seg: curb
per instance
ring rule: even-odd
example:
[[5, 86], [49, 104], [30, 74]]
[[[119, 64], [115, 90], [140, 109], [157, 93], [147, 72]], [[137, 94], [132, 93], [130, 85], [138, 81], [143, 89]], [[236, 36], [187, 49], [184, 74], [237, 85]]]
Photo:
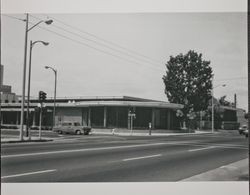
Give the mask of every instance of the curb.
[[1, 144], [16, 143], [31, 143], [42, 142], [46, 142], [53, 141], [53, 139], [43, 139], [39, 140], [25, 140], [19, 141], [21, 140], [16, 140], [2, 141], [1, 139]]
[[212, 134], [211, 132], [194, 133], [172, 133], [174, 134], [168, 133], [152, 133], [151, 135], [144, 133], [133, 133], [132, 135], [129, 133], [122, 133], [116, 132], [118, 133], [106, 132], [92, 132], [92, 134], [99, 135], [106, 135], [127, 136], [146, 136], [150, 137], [157, 136], [176, 136], [191, 135], [189, 136], [193, 135], [197, 135]]

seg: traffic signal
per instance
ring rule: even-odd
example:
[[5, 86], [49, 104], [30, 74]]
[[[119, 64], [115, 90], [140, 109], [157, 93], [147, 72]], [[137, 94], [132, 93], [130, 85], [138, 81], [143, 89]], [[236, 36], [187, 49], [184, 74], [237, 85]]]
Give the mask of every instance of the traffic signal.
[[41, 91], [39, 91], [39, 100], [40, 102], [44, 102], [46, 100], [47, 96], [47, 94], [45, 92]]

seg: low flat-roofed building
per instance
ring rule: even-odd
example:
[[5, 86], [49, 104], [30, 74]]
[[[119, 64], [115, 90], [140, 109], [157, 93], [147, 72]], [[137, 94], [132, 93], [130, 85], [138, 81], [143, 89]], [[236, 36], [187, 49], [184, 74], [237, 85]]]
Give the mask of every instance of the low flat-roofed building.
[[[151, 122], [152, 129], [179, 129], [179, 121], [176, 115], [176, 111], [183, 108], [183, 105], [166, 102], [127, 96], [96, 96], [94, 97], [77, 97], [57, 98], [56, 103], [55, 123], [56, 125], [66, 121], [79, 122], [83, 125], [87, 125], [93, 128], [124, 128], [131, 129], [131, 113], [133, 116], [133, 129], [148, 129]], [[2, 103], [2, 124], [19, 124], [20, 122], [21, 103]], [[43, 117], [43, 126], [52, 126], [53, 120], [53, 98], [46, 100], [45, 105], [46, 103], [47, 111]], [[31, 99], [30, 108], [31, 106], [31, 113], [30, 124], [33, 125], [38, 126], [39, 122], [39, 113], [34, 111], [38, 104], [38, 99]]]

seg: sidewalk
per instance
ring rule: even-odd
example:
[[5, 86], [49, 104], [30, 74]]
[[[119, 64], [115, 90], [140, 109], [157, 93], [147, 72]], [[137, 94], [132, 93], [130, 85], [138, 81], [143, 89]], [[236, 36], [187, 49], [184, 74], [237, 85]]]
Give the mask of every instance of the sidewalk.
[[44, 137], [43, 136], [40, 140], [39, 137], [35, 136], [37, 137], [31, 137], [30, 141], [28, 137], [23, 137], [23, 139], [21, 142], [20, 138], [15, 136], [16, 137], [12, 136], [14, 137], [9, 137], [1, 138], [1, 144], [10, 143], [27, 143], [38, 142], [42, 142], [53, 141], [53, 138]]
[[199, 174], [183, 180], [180, 180], [186, 182], [193, 181], [191, 182], [202, 181], [249, 181], [249, 160], [248, 158], [217, 168], [213, 170], [208, 171], [204, 173]]
[[[133, 130], [131, 135], [131, 130], [125, 129], [92, 129], [91, 134], [96, 135], [107, 135], [126, 136], [176, 136], [187, 135], [206, 134], [211, 134], [211, 132], [209, 131], [200, 131], [196, 130], [195, 132], [189, 133], [183, 133], [179, 131], [175, 130], [153, 130], [151, 131], [151, 135], [149, 135], [149, 130]], [[1, 143], [15, 143], [22, 142], [20, 143], [27, 142], [43, 142], [56, 140], [59, 138], [55, 137], [45, 137], [43, 136], [41, 141], [37, 136], [32, 136], [32, 139], [30, 140], [26, 137], [24, 135], [24, 140], [20, 142], [19, 136], [15, 135], [2, 135], [1, 138]], [[42, 132], [48, 132], [48, 130], [42, 130]], [[9, 131], [18, 131], [16, 130], [6, 130]]]
[[151, 135], [149, 135], [149, 130], [131, 130], [133, 131], [126, 129], [92, 129], [92, 134], [97, 134], [102, 135], [100, 134], [106, 135], [110, 135], [127, 136], [165, 136], [170, 136], [187, 135], [204, 134], [211, 134], [211, 132], [209, 131], [201, 131], [195, 130], [195, 132], [193, 132], [187, 133], [189, 132], [183, 133], [182, 132], [175, 130], [153, 130], [151, 131]]

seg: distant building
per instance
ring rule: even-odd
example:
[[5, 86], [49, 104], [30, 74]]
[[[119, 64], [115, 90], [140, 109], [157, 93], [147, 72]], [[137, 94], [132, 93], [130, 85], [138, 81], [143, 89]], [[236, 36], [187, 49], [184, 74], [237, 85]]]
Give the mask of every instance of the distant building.
[[4, 85], [3, 83], [4, 71], [4, 67], [2, 64], [0, 67], [0, 76], [1, 74], [0, 83], [0, 90], [1, 98], [1, 102], [8, 103], [10, 102], [14, 103], [19, 101], [18, 98], [18, 96], [14, 93], [12, 91], [11, 86], [7, 85]]
[[[213, 96], [214, 114], [214, 128], [216, 129], [233, 130], [238, 129], [238, 128], [240, 124], [238, 120], [237, 111], [237, 107], [236, 109], [234, 104], [233, 104], [230, 106], [225, 106], [221, 105], [219, 101], [215, 98]], [[211, 101], [210, 99], [208, 108], [206, 112], [208, 113], [207, 117], [200, 117], [204, 119], [203, 122], [200, 118], [201, 121], [199, 123], [200, 128], [205, 129], [211, 129], [212, 127], [212, 112], [211, 114], [212, 110]]]
[[245, 118], [246, 112], [244, 109], [238, 108], [237, 109], [237, 120], [239, 124], [240, 122], [240, 126], [245, 125], [249, 124], [248, 123], [248, 120]]

